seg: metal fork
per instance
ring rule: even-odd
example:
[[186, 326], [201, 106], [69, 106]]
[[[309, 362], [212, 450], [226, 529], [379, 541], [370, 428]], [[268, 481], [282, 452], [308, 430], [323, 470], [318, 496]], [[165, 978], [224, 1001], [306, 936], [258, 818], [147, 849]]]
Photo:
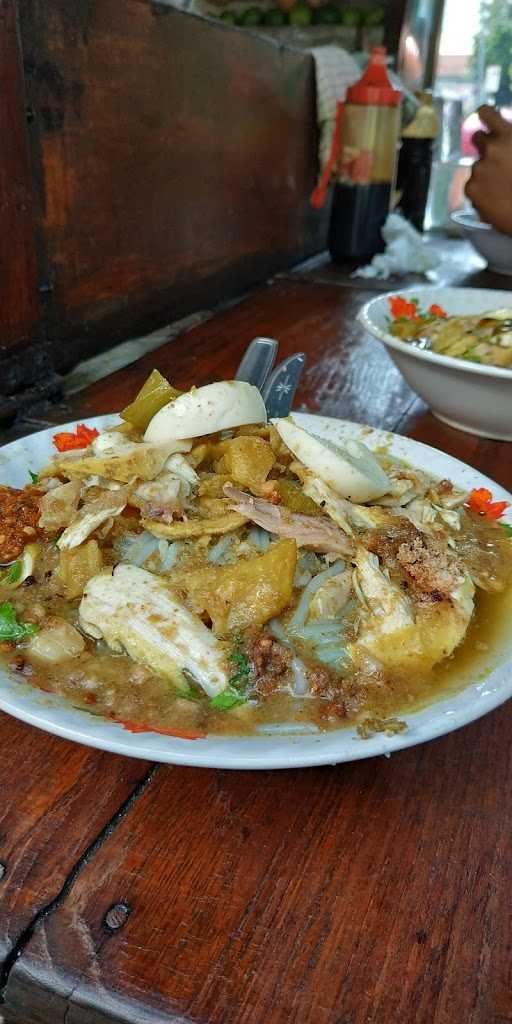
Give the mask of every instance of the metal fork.
[[255, 385], [261, 392], [270, 418], [287, 416], [291, 410], [298, 385], [305, 363], [305, 353], [296, 353], [288, 357], [272, 370], [278, 350], [278, 343], [274, 338], [257, 337], [249, 344], [234, 378]]

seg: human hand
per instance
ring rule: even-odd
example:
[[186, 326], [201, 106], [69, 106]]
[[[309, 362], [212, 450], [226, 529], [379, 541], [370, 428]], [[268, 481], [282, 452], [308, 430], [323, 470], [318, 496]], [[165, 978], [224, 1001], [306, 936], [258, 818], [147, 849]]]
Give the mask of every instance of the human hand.
[[480, 159], [474, 164], [471, 176], [466, 186], [466, 194], [480, 215], [481, 219], [507, 235], [512, 235], [512, 125], [503, 118], [495, 108], [485, 105], [477, 110], [481, 121], [488, 127], [489, 131], [477, 131], [473, 137], [473, 142], [480, 155]]

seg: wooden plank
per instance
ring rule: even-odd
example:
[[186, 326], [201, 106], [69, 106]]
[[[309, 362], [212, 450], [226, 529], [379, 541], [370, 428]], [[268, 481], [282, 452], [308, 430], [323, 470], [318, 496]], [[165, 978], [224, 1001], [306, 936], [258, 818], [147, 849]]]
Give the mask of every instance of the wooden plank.
[[0, 346], [0, 392], [18, 385], [20, 377], [13, 372], [13, 351], [19, 349], [36, 330], [39, 313], [39, 303], [31, 179], [28, 154], [26, 117], [21, 55], [19, 43], [15, 0], [2, 0], [0, 7], [0, 92], [2, 99], [0, 106], [0, 137], [4, 142], [0, 170], [0, 277], [1, 281]]
[[[509, 844], [512, 768], [508, 752], [512, 713], [510, 706], [447, 738], [382, 759], [329, 768], [274, 773], [224, 772], [165, 768], [84, 870], [63, 905], [41, 925], [11, 973], [6, 995], [7, 1023], [17, 1024], [23, 1007], [23, 1024], [49, 1020], [54, 1024], [98, 1024], [105, 1021], [142, 1022], [206, 1021], [210, 1024], [296, 1024], [330, 1024], [334, 1021], [394, 1024], [400, 1020], [424, 1024], [498, 1024], [510, 1019], [512, 1006], [509, 982], [510, 916], [506, 910], [512, 865]], [[103, 921], [108, 908], [119, 901], [129, 908], [117, 930], [109, 932]]]
[[[281, 1024], [392, 1024], [408, 1020], [420, 1024], [505, 1024], [512, 1016], [509, 951], [512, 940], [509, 904], [512, 764], [508, 753], [512, 711], [510, 704], [455, 734], [383, 759], [304, 771], [249, 773], [163, 767], [79, 873], [54, 911], [40, 919], [8, 976], [3, 1010], [7, 1024], [162, 1024], [204, 1021], [210, 1024], [251, 1024], [258, 1020]], [[312, 360], [300, 398], [309, 408], [340, 415], [352, 412], [385, 423], [463, 459], [512, 487], [511, 446], [472, 437], [439, 424], [403, 386], [382, 347], [365, 338], [353, 320], [363, 295], [360, 290], [283, 280], [187, 333], [159, 351], [157, 365], [184, 386], [232, 373], [248, 339], [259, 332], [280, 337], [284, 354], [303, 347]], [[73, 415], [84, 416], [124, 404], [155, 362], [154, 354], [73, 398]], [[87, 788], [83, 818], [93, 805]], [[36, 786], [31, 802], [42, 799]]]
[[322, 247], [326, 221], [311, 209], [308, 198], [316, 173], [313, 59], [256, 36], [188, 15], [161, 1], [121, 0], [87, 3], [82, 0], [36, 0], [20, 8], [29, 101], [34, 111], [33, 153], [40, 169], [38, 218], [49, 286], [48, 329], [54, 338], [60, 366], [106, 343], [175, 319], [183, 312], [239, 293], [246, 287]]
[[69, 874], [93, 841], [145, 777], [150, 767], [149, 763], [119, 757], [70, 743], [28, 726], [0, 712], [0, 742], [2, 773], [0, 812], [0, 976], [20, 938], [38, 913], [59, 894]]
[[48, 414], [48, 422], [63, 422], [68, 419], [119, 410], [138, 389], [155, 366], [182, 388], [233, 376], [245, 347], [253, 336], [271, 334], [279, 339], [281, 357], [302, 349], [307, 355], [306, 369], [296, 399], [295, 408], [382, 426], [391, 430], [414, 400], [414, 396], [382, 346], [365, 334], [356, 322], [357, 309], [374, 293], [295, 281], [280, 281], [268, 288], [257, 292], [233, 307], [178, 336], [175, 340], [124, 369], [72, 396], [66, 404], [54, 407]]

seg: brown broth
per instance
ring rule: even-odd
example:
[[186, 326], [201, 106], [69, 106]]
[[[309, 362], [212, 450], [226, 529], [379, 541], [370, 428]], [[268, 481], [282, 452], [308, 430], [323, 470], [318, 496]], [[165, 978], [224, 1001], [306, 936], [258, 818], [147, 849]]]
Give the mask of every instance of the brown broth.
[[[318, 698], [297, 699], [285, 693], [275, 693], [259, 701], [222, 712], [210, 709], [206, 700], [191, 701], [177, 697], [169, 683], [133, 662], [127, 656], [95, 651], [91, 642], [86, 652], [74, 661], [43, 669], [26, 663], [18, 677], [21, 684], [31, 684], [64, 697], [74, 706], [92, 714], [124, 722], [152, 725], [158, 731], [172, 731], [203, 735], [251, 735], [259, 726], [289, 722], [315, 725], [326, 731], [354, 724], [354, 719], [325, 719], [325, 700]], [[440, 699], [445, 699], [488, 674], [497, 662], [506, 637], [506, 627], [512, 611], [512, 588], [503, 594], [490, 594], [479, 591], [476, 600], [476, 610], [465, 640], [449, 659], [426, 674], [394, 680], [389, 685], [373, 690], [364, 706], [364, 712], [381, 719], [407, 716]], [[13, 654], [23, 660], [23, 647], [19, 646], [15, 652], [2, 654], [1, 659], [6, 668], [13, 662]]]

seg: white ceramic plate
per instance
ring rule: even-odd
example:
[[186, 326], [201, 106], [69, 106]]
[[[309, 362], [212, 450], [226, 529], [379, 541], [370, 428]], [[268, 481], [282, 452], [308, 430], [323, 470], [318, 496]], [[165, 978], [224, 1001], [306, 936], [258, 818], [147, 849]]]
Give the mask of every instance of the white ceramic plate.
[[[192, 741], [150, 733], [130, 734], [121, 727], [74, 709], [62, 699], [36, 690], [4, 670], [0, 670], [0, 708], [23, 721], [64, 738], [123, 755], [176, 764], [235, 769], [266, 769], [300, 767], [350, 761], [385, 754], [438, 737], [478, 718], [500, 705], [512, 695], [512, 641], [511, 637], [483, 660], [463, 691], [435, 703], [426, 709], [406, 716], [409, 728], [405, 733], [390, 737], [379, 734], [367, 740], [360, 739], [354, 729], [346, 728], [323, 734], [280, 735], [253, 737], [214, 736]], [[343, 421], [297, 414], [293, 417], [302, 425], [336, 442], [349, 438], [360, 439], [370, 447], [388, 445], [391, 453], [440, 478], [450, 478], [462, 488], [488, 486], [496, 499], [512, 499], [501, 487], [466, 465], [437, 450], [406, 438]], [[28, 482], [29, 470], [36, 471], [47, 461], [52, 451], [52, 436], [55, 430], [47, 430], [6, 446], [0, 452], [0, 483], [21, 487]], [[116, 421], [114, 417], [97, 417], [86, 422], [101, 429]], [[58, 429], [75, 429], [75, 423]]]
[[423, 286], [397, 290], [381, 295], [364, 305], [358, 315], [358, 320], [367, 331], [386, 345], [391, 357], [411, 387], [427, 402], [435, 416], [449, 425], [477, 435], [500, 440], [512, 440], [512, 369], [474, 363], [419, 349], [389, 333], [389, 296], [418, 297], [422, 309], [428, 309], [434, 302], [442, 306], [449, 315], [473, 315], [512, 306], [512, 292], [485, 289], [428, 287]]

